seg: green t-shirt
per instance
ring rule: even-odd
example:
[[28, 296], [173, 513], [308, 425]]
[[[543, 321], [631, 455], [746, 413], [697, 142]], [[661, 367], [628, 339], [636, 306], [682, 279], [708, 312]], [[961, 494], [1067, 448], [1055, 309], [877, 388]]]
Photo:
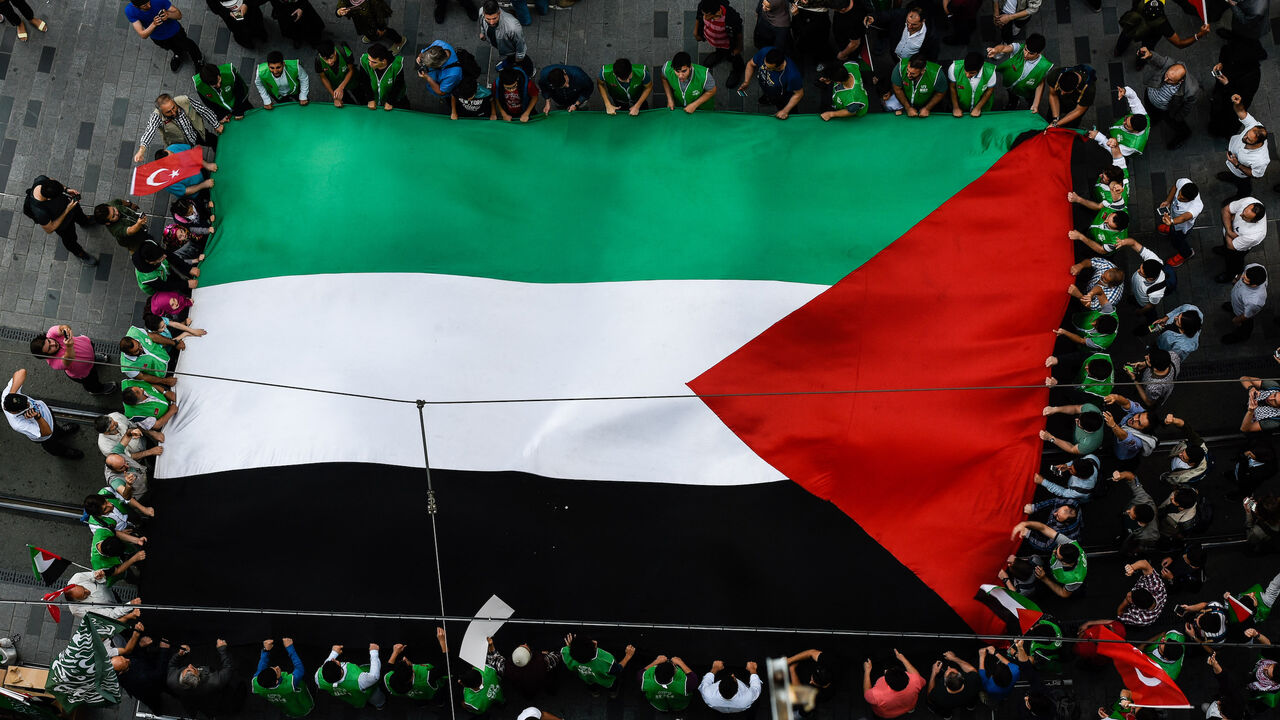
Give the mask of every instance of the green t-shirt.
[[[1084, 430], [1076, 424], [1074, 428], [1074, 435], [1073, 439], [1081, 454], [1088, 454], [1096, 452], [1101, 446], [1104, 440], [1106, 428], [1105, 423], [1096, 431], [1091, 433]], [[1101, 413], [1100, 407], [1090, 403], [1086, 403], [1081, 406], [1081, 414], [1089, 412]]]
[[128, 232], [129, 228], [138, 220], [140, 215], [139, 211], [131, 209], [126, 205], [124, 200], [114, 199], [107, 204], [118, 211], [120, 215], [117, 221], [106, 225], [109, 232], [118, 244], [132, 253], [136, 251], [147, 238], [145, 229], [138, 232], [131, 236]]

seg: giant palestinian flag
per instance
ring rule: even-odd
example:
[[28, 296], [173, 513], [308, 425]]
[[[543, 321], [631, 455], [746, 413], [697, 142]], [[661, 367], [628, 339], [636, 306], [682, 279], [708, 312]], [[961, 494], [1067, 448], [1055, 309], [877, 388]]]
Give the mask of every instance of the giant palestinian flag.
[[[985, 388], [1039, 385], [1069, 284], [1071, 155], [1077, 139], [1024, 112], [912, 120], [883, 115], [826, 124], [816, 118], [649, 112], [633, 118], [580, 113], [519, 125], [315, 106], [284, 107], [231, 124], [220, 144], [215, 193], [218, 228], [195, 293], [194, 324], [209, 330], [181, 355], [178, 414], [166, 430], [144, 593], [149, 602], [381, 612], [439, 612], [438, 569], [449, 613], [467, 616], [495, 593], [516, 607], [516, 617], [844, 628], [998, 629], [974, 595], [1012, 549], [1008, 536], [1031, 492], [1045, 390]], [[418, 408], [420, 399], [438, 511], [431, 531]]]

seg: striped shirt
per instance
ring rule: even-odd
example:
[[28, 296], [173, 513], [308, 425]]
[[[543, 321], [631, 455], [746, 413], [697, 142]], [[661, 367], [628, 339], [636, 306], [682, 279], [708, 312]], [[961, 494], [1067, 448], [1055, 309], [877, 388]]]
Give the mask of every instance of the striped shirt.
[[720, 17], [714, 20], [707, 20], [705, 15], [703, 19], [703, 34], [706, 40], [713, 48], [722, 49], [730, 49], [728, 29], [726, 23], [726, 15], [721, 13]]
[[1172, 85], [1162, 82], [1158, 87], [1152, 88], [1148, 88], [1147, 95], [1148, 99], [1154, 107], [1163, 110], [1167, 110], [1170, 102], [1177, 94], [1181, 90], [1183, 83]]
[[1156, 573], [1142, 573], [1135, 583], [1131, 591], [1145, 589], [1151, 594], [1155, 601], [1153, 608], [1140, 608], [1133, 604], [1129, 605], [1117, 618], [1127, 626], [1134, 627], [1145, 627], [1154, 623], [1162, 612], [1167, 598], [1167, 591], [1164, 583]]
[[[140, 147], [148, 146], [163, 126], [169, 123], [174, 123], [180, 129], [187, 144], [194, 146], [201, 145], [203, 139], [196, 131], [188, 115], [178, 105], [175, 117], [169, 118], [162, 115], [158, 109], [153, 111], [147, 122], [139, 142]], [[193, 97], [189, 99], [190, 106], [203, 120], [209, 128], [217, 128], [220, 124], [216, 115], [200, 101]]]
[[[1107, 270], [1117, 268], [1114, 264], [1104, 259], [1094, 257], [1091, 261], [1094, 273], [1090, 281], [1091, 288], [1096, 286], [1102, 288], [1103, 294], [1106, 299], [1106, 305], [1115, 306], [1121, 298], [1124, 287], [1123, 283], [1113, 286], [1106, 285], [1103, 281], [1103, 275]], [[1092, 302], [1091, 309], [1101, 310], [1103, 306], [1095, 296]]]

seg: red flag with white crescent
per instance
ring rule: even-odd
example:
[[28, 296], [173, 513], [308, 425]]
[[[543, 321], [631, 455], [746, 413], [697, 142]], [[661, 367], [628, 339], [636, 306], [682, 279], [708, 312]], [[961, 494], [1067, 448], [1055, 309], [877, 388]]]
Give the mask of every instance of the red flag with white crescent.
[[1116, 670], [1122, 677], [1125, 687], [1131, 691], [1133, 704], [1137, 706], [1156, 708], [1187, 708], [1191, 706], [1184, 694], [1164, 670], [1147, 655], [1112, 631], [1104, 627], [1098, 627], [1098, 639], [1111, 642], [1097, 642], [1097, 652], [1113, 660]]
[[173, 184], [197, 174], [202, 171], [202, 149], [198, 147], [168, 155], [158, 160], [136, 167], [132, 175], [130, 195], [141, 196], [152, 194]]

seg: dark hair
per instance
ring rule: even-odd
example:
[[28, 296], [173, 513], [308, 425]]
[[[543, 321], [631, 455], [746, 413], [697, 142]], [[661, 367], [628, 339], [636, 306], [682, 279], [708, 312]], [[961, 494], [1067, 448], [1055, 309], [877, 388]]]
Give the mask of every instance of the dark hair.
[[62, 194], [65, 190], [65, 186], [58, 181], [47, 178], [38, 185], [41, 192], [47, 199]]
[[1151, 505], [1143, 504], [1134, 506], [1134, 519], [1143, 524], [1150, 523], [1155, 517], [1155, 510]]
[[927, 58], [920, 54], [916, 54], [911, 57], [908, 63], [909, 67], [922, 70], [927, 68], [928, 62]]
[[1255, 222], [1259, 221], [1265, 217], [1265, 206], [1259, 202], [1253, 202], [1245, 209], [1252, 209], [1255, 214]]
[[1197, 185], [1193, 182], [1186, 182], [1178, 194], [1180, 198], [1184, 193], [1186, 201], [1190, 201], [1193, 200], [1199, 196], [1199, 190]]
[[95, 517], [103, 513], [103, 504], [106, 502], [103, 496], [96, 493], [85, 496], [83, 503], [84, 511], [89, 515]]
[[321, 670], [321, 677], [328, 683], [332, 685], [341, 681], [343, 676], [343, 667], [335, 660], [330, 660], [323, 664]]
[[672, 69], [678, 69], [684, 67], [688, 67], [692, 65], [692, 58], [690, 54], [681, 50], [673, 56], [671, 62]]
[[317, 48], [317, 52], [321, 57], [325, 57], [336, 52], [337, 49], [335, 43], [331, 40], [326, 39], [321, 41]]
[[722, 6], [721, 0], [700, 0], [698, 7], [698, 11], [703, 14], [712, 14], [718, 12]]
[[1079, 417], [1079, 424], [1082, 430], [1091, 433], [1096, 432], [1102, 428], [1103, 422], [1101, 413], [1095, 412], [1084, 412]]
[[483, 677], [481, 673], [477, 668], [472, 667], [464, 671], [460, 679], [462, 685], [467, 688], [474, 689], [479, 689], [483, 684]]
[[273, 50], [266, 55], [266, 62], [269, 64], [282, 64], [284, 61], [284, 57], [282, 52]]
[[1030, 581], [1034, 575], [1034, 571], [1035, 565], [1026, 558], [1015, 558], [1015, 560], [1008, 565], [1008, 572], [1010, 576], [1019, 581]]
[[120, 339], [118, 346], [122, 353], [127, 353], [131, 346], [131, 342], [134, 339], [127, 335]]
[[1177, 489], [1173, 492], [1172, 497], [1173, 501], [1180, 507], [1184, 508], [1188, 508], [1192, 506], [1197, 502], [1199, 495], [1195, 489], [1187, 487]]
[[500, 7], [497, 0], [485, 0], [482, 6], [482, 12], [486, 15], [491, 15], [500, 12]]
[[163, 326], [162, 318], [160, 316], [150, 312], [144, 312], [143, 317], [143, 322], [145, 329], [155, 332], [159, 332]]
[[1075, 91], [1081, 85], [1081, 79], [1080, 75], [1076, 70], [1064, 69], [1058, 76], [1056, 87], [1061, 92], [1070, 93]]
[[475, 78], [467, 77], [461, 77], [455, 85], [452, 93], [455, 97], [463, 99], [473, 99], [479, 90], [479, 84]]
[[1142, 262], [1141, 269], [1142, 273], [1145, 277], [1153, 279], [1159, 276], [1163, 267], [1163, 261], [1156, 259], [1147, 259]]
[[163, 259], [164, 251], [160, 246], [153, 242], [144, 242], [139, 248], [137, 252], [141, 260], [149, 264], [159, 263]]
[[910, 679], [909, 675], [903, 667], [895, 666], [885, 670], [884, 678], [888, 686], [895, 691], [901, 691], [908, 687]]
[[1002, 662], [997, 662], [996, 667], [990, 672], [990, 677], [997, 686], [1002, 688], [1009, 687], [1013, 682], [1012, 672], [1006, 664]]
[[[1059, 637], [1059, 633], [1051, 623], [1040, 621], [1024, 634], [1028, 637], [1033, 638], [1055, 638]], [[1063, 550], [1071, 549], [1075, 549], [1074, 545], [1061, 546]], [[1078, 550], [1075, 556], [1078, 557]]]
[[675, 673], [675, 667], [672, 662], [667, 661], [654, 666], [654, 680], [663, 685], [670, 683], [674, 679]]
[[1263, 266], [1255, 264], [1245, 269], [1243, 275], [1251, 285], [1259, 285], [1267, 281], [1267, 274], [1266, 270]]
[[1198, 568], [1203, 568], [1207, 560], [1207, 553], [1201, 544], [1197, 542], [1187, 546], [1185, 553], [1188, 564]]
[[1170, 354], [1167, 350], [1153, 347], [1148, 350], [1147, 355], [1151, 368], [1158, 371], [1165, 371], [1172, 367], [1172, 363]]
[[103, 203], [95, 206], [92, 215], [93, 219], [100, 224], [105, 224], [109, 221], [110, 215], [110, 205]]
[[785, 53], [780, 49], [776, 47], [772, 47], [765, 55], [764, 62], [769, 65], [777, 65], [784, 62], [786, 58]]
[[380, 61], [391, 61], [393, 56], [389, 49], [384, 45], [380, 43], [375, 43], [370, 45], [367, 52], [370, 58], [379, 60]]
[[[269, 667], [264, 669], [256, 675], [256, 679], [259, 685], [264, 688], [270, 689], [278, 686], [280, 681], [280, 676], [273, 668]], [[205, 67], [210, 67], [206, 65]]]
[[1115, 182], [1123, 183], [1125, 179], [1124, 169], [1121, 168], [1115, 165], [1109, 165], [1103, 170], [1102, 175], [1105, 180], [1108, 184]]
[[413, 673], [411, 665], [405, 664], [398, 670], [393, 670], [387, 674], [387, 686], [392, 692], [400, 694], [406, 694], [412, 690], [413, 686]]
[[1115, 332], [1118, 328], [1118, 321], [1114, 315], [1105, 314], [1098, 317], [1094, 323], [1094, 329], [1103, 334], [1110, 334]]
[[1034, 33], [1027, 37], [1023, 47], [1031, 53], [1038, 54], [1042, 53], [1046, 46], [1046, 39], [1042, 34]]
[[1122, 229], [1128, 228], [1129, 224], [1129, 216], [1127, 212], [1123, 211], [1115, 211], [1112, 215], [1117, 228]]
[[1167, 660], [1175, 662], [1182, 658], [1184, 653], [1184, 649], [1181, 643], [1166, 640], [1163, 644], [1163, 648], [1160, 652], [1161, 656]]
[[126, 549], [123, 541], [113, 535], [104, 538], [98, 545], [99, 553], [104, 556], [111, 557], [121, 557], [125, 554]]
[[949, 691], [956, 692], [960, 691], [964, 686], [964, 680], [963, 675], [956, 673], [958, 674], [947, 674], [945, 677], [944, 684]]
[[[203, 65], [200, 69], [198, 74], [201, 80], [205, 83], [211, 85], [218, 81], [220, 76], [220, 72], [217, 66], [211, 63]], [[270, 62], [270, 54], [267, 61]]]
[[1072, 542], [1071, 544], [1062, 545], [1058, 548], [1061, 559], [1063, 562], [1073, 566], [1079, 562], [1080, 558], [1080, 547]]
[[846, 81], [850, 75], [846, 67], [841, 63], [837, 61], [833, 61], [825, 64], [823, 69], [820, 73], [820, 77], [831, 81], [834, 83], [842, 83]]
[[561, 68], [552, 68], [547, 75], [547, 81], [551, 87], [558, 87], [563, 86], [567, 78], [567, 73]]
[[153, 160], [159, 160], [169, 155], [170, 154], [167, 149], [163, 148], [158, 148], [153, 154]]
[[573, 639], [569, 646], [570, 650], [570, 657], [578, 663], [585, 663], [589, 662], [596, 657], [597, 652], [596, 645], [590, 637], [582, 633], [578, 633]]
[[1091, 378], [1100, 380], [1104, 379], [1112, 372], [1113, 366], [1110, 360], [1105, 357], [1101, 357], [1091, 360], [1087, 365], [1087, 375]]
[[134, 6], [140, 8], [148, 4], [151, 0], [130, 0], [130, 3]]
[[620, 78], [625, 76], [629, 78], [633, 71], [633, 66], [630, 60], [626, 58], [617, 58], [613, 64], [613, 69], [615, 77]]
[[3, 402], [3, 406], [6, 411], [15, 414], [25, 411], [29, 406], [27, 398], [17, 393], [11, 393], [6, 395]]
[[1026, 695], [1028, 709], [1033, 717], [1047, 719], [1054, 715], [1056, 710], [1056, 705], [1052, 699], [1043, 693], [1034, 691]]
[[1205, 452], [1203, 447], [1199, 445], [1187, 445], [1184, 451], [1187, 456], [1187, 462], [1194, 467], [1199, 465], [1205, 459]]
[[736, 696], [738, 689], [738, 682], [732, 674], [727, 673], [723, 673], [717, 684], [719, 692], [722, 698], [729, 700]]
[[1150, 591], [1145, 588], [1135, 588], [1130, 594], [1132, 602], [1137, 608], [1150, 610], [1154, 608], [1156, 600]]
[[102, 415], [95, 418], [93, 426], [96, 432], [101, 433], [105, 433], [110, 427], [113, 420], [109, 415]]
[[1194, 310], [1184, 311], [1180, 316], [1181, 328], [1184, 335], [1191, 336], [1196, 334], [1201, 330], [1203, 319], [1200, 313]]
[[53, 357], [50, 355], [46, 355], [43, 350], [44, 340], [48, 339], [44, 336], [38, 336], [31, 339], [29, 346], [30, 352], [37, 357]]
[[982, 54], [976, 51], [971, 51], [965, 55], [963, 63], [963, 69], [967, 72], [976, 72], [981, 70], [984, 60]]
[[519, 84], [520, 78], [519, 74], [514, 67], [509, 67], [501, 70], [498, 77], [499, 83], [503, 86], [514, 84]]
[[1142, 132], [1146, 130], [1149, 124], [1147, 115], [1143, 114], [1133, 114], [1130, 119], [1130, 124], [1135, 132]]

